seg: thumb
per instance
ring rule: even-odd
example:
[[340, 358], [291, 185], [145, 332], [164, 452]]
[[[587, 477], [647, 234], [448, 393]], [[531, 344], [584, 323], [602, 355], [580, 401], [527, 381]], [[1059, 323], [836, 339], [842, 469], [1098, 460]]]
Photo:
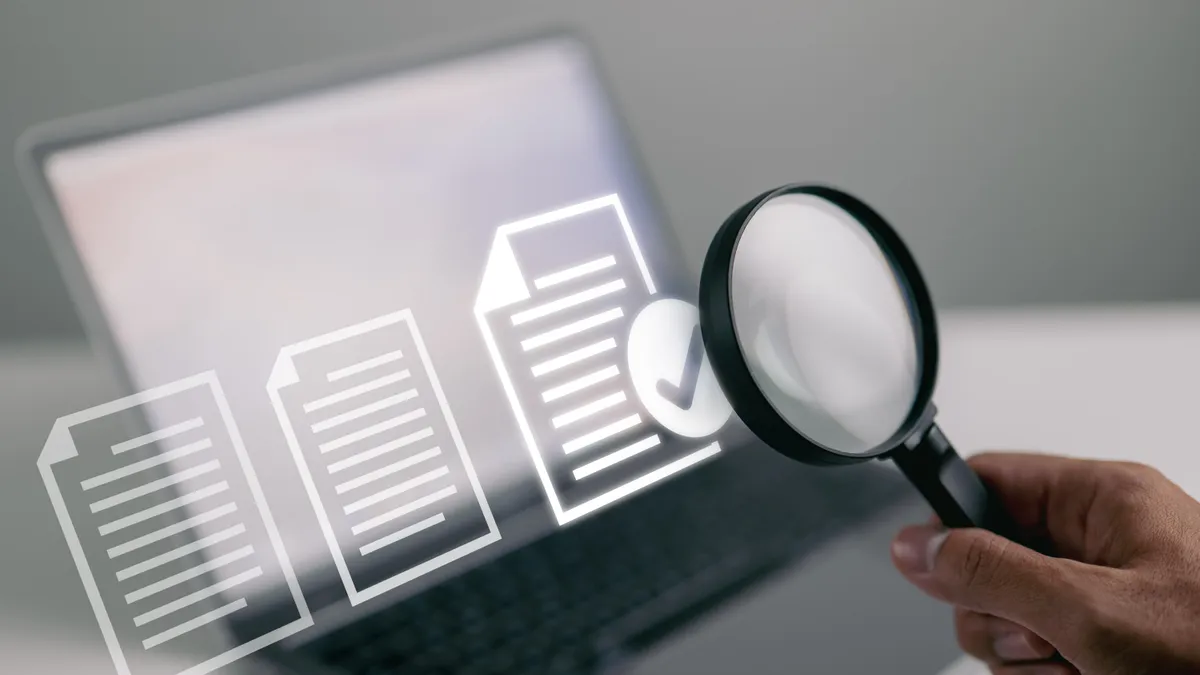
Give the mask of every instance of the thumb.
[[972, 528], [946, 530], [931, 526], [914, 526], [903, 529], [892, 543], [893, 563], [912, 583], [931, 596], [966, 609], [1007, 619], [1045, 635], [1055, 633], [1055, 617], [1079, 607], [1080, 597], [1070, 561], [1051, 558], [985, 530]]

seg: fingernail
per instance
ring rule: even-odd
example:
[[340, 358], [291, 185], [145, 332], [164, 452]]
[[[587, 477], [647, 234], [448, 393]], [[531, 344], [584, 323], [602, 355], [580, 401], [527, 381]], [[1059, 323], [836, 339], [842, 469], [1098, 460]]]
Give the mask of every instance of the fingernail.
[[997, 636], [993, 641], [993, 650], [996, 656], [1002, 660], [1009, 661], [1032, 660], [1044, 657], [1031, 643], [1027, 635], [1020, 632], [1009, 632]]
[[892, 551], [897, 564], [910, 574], [927, 574], [933, 571], [937, 555], [949, 532], [932, 527], [922, 526], [908, 528], [902, 531], [892, 543]]

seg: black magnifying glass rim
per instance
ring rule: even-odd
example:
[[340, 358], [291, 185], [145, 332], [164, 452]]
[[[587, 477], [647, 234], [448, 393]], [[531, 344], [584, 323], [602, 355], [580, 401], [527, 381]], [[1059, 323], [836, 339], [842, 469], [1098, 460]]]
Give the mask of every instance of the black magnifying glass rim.
[[[929, 422], [933, 411], [930, 403], [936, 380], [939, 353], [935, 315], [928, 289], [914, 259], [898, 234], [886, 220], [868, 205], [844, 191], [826, 185], [797, 183], [785, 185], [762, 193], [735, 211], [718, 230], [707, 252], [700, 278], [699, 310], [702, 338], [716, 377], [737, 415], [758, 438], [777, 451], [795, 460], [810, 464], [825, 465], [853, 464], [884, 457], [899, 447]], [[735, 330], [731, 297], [733, 259], [744, 228], [762, 206], [771, 200], [788, 194], [806, 194], [825, 200], [850, 215], [870, 233], [891, 265], [914, 318], [915, 338], [921, 370], [914, 404], [904, 422], [891, 437], [866, 453], [846, 453], [812, 440], [789, 424], [760, 390], [749, 369]]]

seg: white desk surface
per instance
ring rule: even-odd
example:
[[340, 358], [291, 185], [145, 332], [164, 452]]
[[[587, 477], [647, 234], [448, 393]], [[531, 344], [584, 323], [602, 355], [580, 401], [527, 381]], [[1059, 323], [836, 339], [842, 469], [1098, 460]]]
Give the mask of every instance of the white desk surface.
[[[942, 317], [942, 373], [936, 397], [944, 430], [964, 455], [978, 449], [1034, 449], [1081, 456], [1145, 461], [1158, 467], [1196, 497], [1200, 497], [1200, 453], [1194, 446], [1191, 425], [1200, 407], [1200, 305], [953, 313]], [[111, 380], [86, 352], [71, 346], [18, 346], [0, 348], [0, 437], [5, 443], [0, 458], [0, 534], [4, 573], [0, 580], [0, 652], [14, 672], [85, 672], [108, 660], [93, 617], [74, 580], [76, 575], [57, 530], [45, 528], [49, 503], [35, 492], [41, 489], [34, 462], [54, 418], [102, 402], [117, 395]], [[966, 659], [943, 671], [943, 675], [984, 672]], [[70, 637], [70, 649], [63, 649], [63, 634]]]

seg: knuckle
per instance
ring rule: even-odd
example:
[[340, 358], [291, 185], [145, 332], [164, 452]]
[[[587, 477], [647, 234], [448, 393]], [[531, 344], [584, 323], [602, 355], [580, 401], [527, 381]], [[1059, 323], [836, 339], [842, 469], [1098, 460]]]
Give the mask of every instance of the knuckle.
[[1107, 490], [1119, 506], [1126, 508], [1133, 508], [1146, 503], [1149, 498], [1160, 489], [1164, 476], [1155, 468], [1142, 464], [1130, 462], [1121, 462], [1115, 466], [1113, 471], [1107, 477]]
[[998, 571], [1002, 568], [1007, 546], [1003, 539], [988, 537], [970, 537], [966, 542], [956, 573], [960, 584], [968, 591], [993, 586], [997, 579]]
[[1128, 485], [1132, 487], [1149, 487], [1161, 480], [1163, 476], [1159, 470], [1151, 466], [1137, 462], [1121, 462], [1118, 467], [1120, 470], [1119, 474]]

